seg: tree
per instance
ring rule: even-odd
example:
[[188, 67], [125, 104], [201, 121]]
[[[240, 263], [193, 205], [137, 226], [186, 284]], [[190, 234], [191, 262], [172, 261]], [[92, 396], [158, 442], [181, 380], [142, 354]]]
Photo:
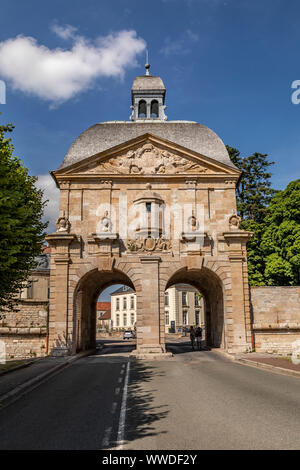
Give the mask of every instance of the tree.
[[255, 152], [254, 154], [244, 158], [240, 157], [240, 153], [237, 149], [227, 146], [228, 153], [232, 161], [242, 172], [242, 174], [239, 180], [236, 191], [237, 199], [237, 206], [238, 212], [244, 221], [249, 220], [261, 223], [266, 215], [267, 208], [272, 198], [277, 191], [271, 188], [271, 178], [272, 174], [267, 169], [275, 163], [268, 160], [268, 155]]
[[247, 244], [248, 266], [249, 283], [252, 285], [266, 285], [265, 272], [265, 262], [264, 253], [261, 246], [262, 237], [265, 229], [264, 221], [268, 210], [268, 205], [277, 191], [271, 188], [271, 174], [268, 169], [275, 162], [269, 162], [267, 154], [255, 153], [247, 157], [240, 157], [240, 151], [227, 145], [227, 149], [232, 162], [242, 171], [236, 190], [237, 204], [237, 210], [242, 219], [241, 224], [242, 229], [253, 232], [253, 236]]
[[31, 269], [35, 267], [35, 257], [41, 253], [44, 234], [43, 232], [47, 225], [41, 222], [43, 212], [42, 191], [35, 187], [36, 178], [29, 175], [27, 170], [19, 159], [13, 155], [13, 146], [10, 138], [6, 138], [6, 134], [13, 131], [14, 125], [0, 126], [0, 310], [6, 308], [13, 309], [15, 297], [26, 282]]
[[264, 230], [261, 239], [260, 248], [264, 256], [265, 262], [264, 276], [267, 285], [300, 285], [300, 179], [290, 183], [285, 190], [278, 192], [273, 198], [268, 208], [267, 214], [264, 221]]

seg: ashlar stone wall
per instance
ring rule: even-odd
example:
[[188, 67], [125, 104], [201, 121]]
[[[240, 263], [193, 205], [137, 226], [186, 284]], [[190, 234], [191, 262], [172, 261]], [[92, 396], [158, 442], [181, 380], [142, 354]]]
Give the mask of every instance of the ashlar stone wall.
[[255, 346], [255, 350], [259, 352], [286, 354], [292, 354], [293, 350], [296, 346], [296, 341], [300, 341], [300, 286], [291, 287], [287, 286], [276, 286], [264, 287], [251, 287], [251, 299], [253, 326], [253, 333]]

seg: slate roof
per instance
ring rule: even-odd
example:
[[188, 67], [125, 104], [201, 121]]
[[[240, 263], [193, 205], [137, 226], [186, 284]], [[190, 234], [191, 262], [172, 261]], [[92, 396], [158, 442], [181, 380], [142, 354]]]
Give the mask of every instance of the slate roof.
[[119, 288], [115, 291], [110, 294], [111, 296], [114, 295], [122, 294], [135, 293], [135, 291], [131, 288], [127, 286], [123, 286]]
[[217, 134], [207, 127], [199, 123], [188, 121], [149, 121], [114, 121], [98, 123], [85, 130], [73, 143], [69, 149], [60, 167], [60, 169], [81, 161], [89, 157], [107, 150], [111, 148], [148, 133], [172, 142], [232, 167], [235, 168], [229, 157], [227, 150], [223, 142]]

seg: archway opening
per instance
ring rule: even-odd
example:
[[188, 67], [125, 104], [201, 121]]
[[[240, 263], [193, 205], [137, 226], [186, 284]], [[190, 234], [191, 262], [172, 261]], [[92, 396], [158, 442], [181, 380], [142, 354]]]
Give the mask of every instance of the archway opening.
[[159, 116], [159, 105], [157, 100], [152, 100], [151, 104], [150, 113], [150, 117], [153, 118], [158, 118]]
[[[109, 337], [114, 331], [119, 333], [119, 337], [127, 329], [135, 329], [136, 325], [136, 310], [133, 318], [131, 297], [135, 296], [135, 286], [128, 276], [119, 271], [108, 271], [106, 272], [95, 269], [83, 276], [80, 280], [75, 291], [74, 306], [73, 331], [73, 351], [80, 351], [95, 348], [100, 335], [106, 333]], [[118, 295], [110, 295], [117, 291], [123, 291]], [[118, 303], [119, 311], [116, 310], [118, 298]]]
[[165, 333], [168, 335], [176, 334], [176, 335], [181, 333], [185, 335], [191, 326], [195, 328], [198, 327], [205, 328], [205, 309], [204, 298], [200, 291], [192, 285], [185, 283], [175, 283], [166, 289], [164, 301], [165, 325]]
[[147, 105], [145, 100], [141, 100], [139, 101], [138, 110], [138, 117], [141, 118], [146, 118], [147, 116]]
[[[178, 307], [182, 320], [181, 330], [185, 334], [184, 327], [197, 326], [197, 320], [203, 331], [204, 346], [208, 348], [214, 347], [217, 348], [226, 348], [225, 339], [223, 290], [221, 280], [214, 272], [206, 268], [199, 269], [181, 269], [175, 273], [169, 280], [166, 286], [166, 292], [172, 288], [179, 289], [179, 299], [181, 294], [181, 302]], [[198, 292], [199, 303], [202, 307], [202, 313], [198, 306], [192, 305], [191, 294]], [[199, 321], [196, 317], [195, 311], [199, 310]], [[182, 302], [186, 301], [188, 304], [186, 309]], [[189, 295], [187, 290], [184, 286], [190, 287]], [[190, 309], [190, 318], [188, 315]], [[181, 331], [176, 332], [180, 334]]]

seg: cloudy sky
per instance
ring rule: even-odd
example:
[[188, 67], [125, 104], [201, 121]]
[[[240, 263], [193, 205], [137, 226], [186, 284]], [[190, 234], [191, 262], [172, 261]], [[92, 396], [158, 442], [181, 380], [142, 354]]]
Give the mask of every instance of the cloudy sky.
[[296, 0], [165, 0], [54, 0], [48, 2], [37, 0], [11, 0], [1, 5], [0, 31], [0, 78], [6, 82], [6, 104], [0, 104], [0, 123], [12, 122], [16, 126], [13, 138], [16, 152], [33, 174], [40, 176], [40, 182], [50, 200], [46, 215], [54, 221], [57, 213], [57, 193], [48, 173], [59, 166], [69, 146], [82, 130], [97, 122], [111, 120], [128, 120], [130, 112], [130, 89], [134, 75], [144, 74], [145, 48], [149, 50], [151, 72], [162, 77], [167, 88], [167, 114], [170, 119], [194, 120], [203, 123], [217, 132], [226, 143], [237, 148], [246, 155], [256, 151], [269, 154], [276, 163], [273, 170], [274, 187], [283, 188], [290, 181], [299, 177], [300, 127], [300, 106], [292, 103], [292, 81], [300, 79], [299, 51], [300, 39], [300, 3]]

